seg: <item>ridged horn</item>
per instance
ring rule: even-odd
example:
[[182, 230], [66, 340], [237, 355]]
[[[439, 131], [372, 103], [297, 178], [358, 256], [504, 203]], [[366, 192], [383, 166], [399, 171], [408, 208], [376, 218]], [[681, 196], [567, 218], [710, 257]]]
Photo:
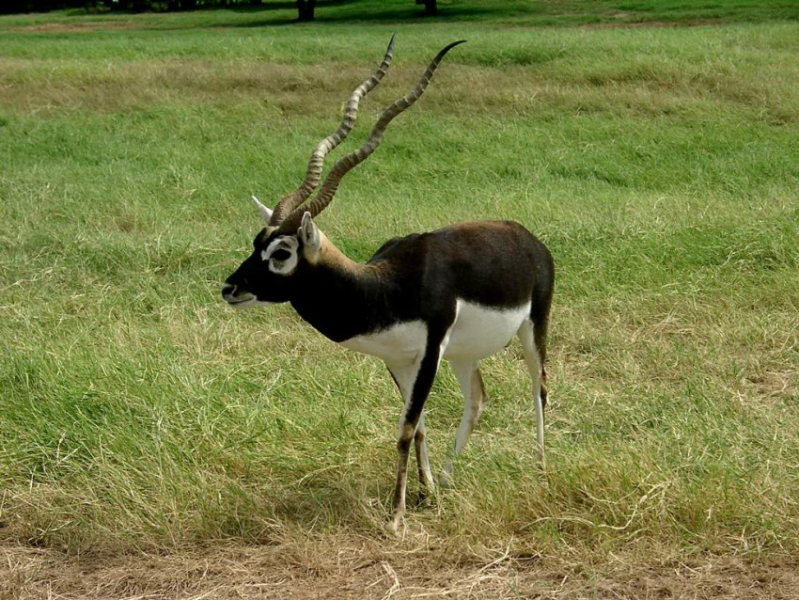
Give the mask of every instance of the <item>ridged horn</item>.
[[324, 158], [346, 138], [355, 125], [360, 100], [375, 87], [379, 84], [392, 62], [395, 34], [391, 38], [382, 62], [376, 72], [355, 89], [346, 104], [342, 121], [338, 129], [332, 134], [323, 140], [315, 147], [308, 164], [305, 178], [301, 186], [282, 198], [275, 207], [270, 221], [270, 225], [279, 225], [283, 219], [306, 200], [313, 193], [320, 181]]
[[335, 163], [316, 196], [308, 205], [295, 208], [292, 212], [281, 224], [280, 229], [286, 232], [295, 232], [301, 223], [302, 215], [306, 212], [310, 212], [311, 216], [315, 217], [331, 202], [344, 175], [367, 158], [378, 146], [389, 123], [398, 115], [411, 106], [421, 97], [443, 57], [454, 47], [466, 41], [461, 40], [445, 46], [431, 62], [421, 78], [408, 94], [394, 102], [384, 110], [372, 130], [366, 142], [359, 148], [345, 156]]

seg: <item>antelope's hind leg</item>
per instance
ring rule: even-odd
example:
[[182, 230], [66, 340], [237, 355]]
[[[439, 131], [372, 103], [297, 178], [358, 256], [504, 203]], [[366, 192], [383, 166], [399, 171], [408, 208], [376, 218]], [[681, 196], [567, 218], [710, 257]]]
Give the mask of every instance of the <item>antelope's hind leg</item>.
[[544, 418], [543, 411], [546, 393], [543, 383], [544, 373], [542, 355], [536, 345], [534, 331], [534, 326], [531, 320], [526, 320], [519, 329], [517, 334], [521, 343], [524, 357], [532, 382], [532, 389], [536, 415], [537, 457], [541, 467], [545, 467], [544, 432]]
[[486, 398], [484, 385], [479, 369], [479, 362], [463, 361], [449, 361], [452, 367], [464, 397], [464, 412], [457, 432], [455, 441], [443, 470], [440, 475], [439, 482], [442, 486], [450, 486], [453, 470], [453, 459], [463, 451], [476, 424], [482, 412]]
[[414, 443], [416, 455], [418, 474], [420, 486], [417, 504], [421, 505], [426, 501], [430, 494], [434, 493], [435, 487], [430, 466], [426, 437], [424, 412], [422, 413], [419, 420], [414, 439]]

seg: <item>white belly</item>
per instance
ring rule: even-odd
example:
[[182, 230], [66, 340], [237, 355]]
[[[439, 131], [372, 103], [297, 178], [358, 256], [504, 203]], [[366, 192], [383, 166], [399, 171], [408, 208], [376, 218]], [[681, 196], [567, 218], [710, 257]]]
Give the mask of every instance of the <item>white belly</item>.
[[[443, 358], [447, 359], [476, 361], [494, 354], [508, 344], [524, 322], [529, 317], [530, 303], [511, 309], [498, 310], [458, 300], [455, 321], [450, 329], [443, 345]], [[427, 327], [423, 321], [412, 321], [399, 324], [378, 332], [357, 336], [340, 343], [347, 348], [378, 357], [391, 364], [408, 364], [414, 362], [423, 355], [427, 341]]]
[[459, 300], [456, 320], [451, 329], [448, 342], [444, 350], [444, 359], [476, 361], [498, 352], [510, 342], [530, 313], [530, 303], [511, 309], [498, 310]]

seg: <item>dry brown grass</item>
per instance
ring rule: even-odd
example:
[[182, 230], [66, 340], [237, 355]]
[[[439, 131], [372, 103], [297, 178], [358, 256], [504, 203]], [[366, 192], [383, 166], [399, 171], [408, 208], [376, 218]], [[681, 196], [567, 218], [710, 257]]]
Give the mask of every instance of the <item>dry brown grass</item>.
[[98, 22], [83, 22], [63, 23], [59, 22], [43, 23], [34, 25], [22, 26], [15, 28], [16, 31], [27, 33], [66, 33], [104, 31], [124, 29], [135, 29], [143, 27], [145, 24], [128, 21], [100, 21]]
[[515, 552], [512, 544], [504, 548], [482, 549], [459, 555], [448, 554], [440, 545], [414, 539], [391, 543], [355, 536], [318, 539], [299, 539], [275, 546], [255, 547], [225, 545], [169, 555], [132, 554], [67, 557], [56, 552], [11, 546], [0, 550], [0, 600], [51, 598], [126, 600], [151, 598], [190, 599], [298, 599], [325, 598], [369, 600], [408, 600], [420, 598], [477, 599], [530, 598], [560, 600], [595, 598], [647, 600], [668, 598], [699, 599], [793, 600], [799, 596], [799, 565], [795, 558], [775, 557], [752, 563], [736, 557], [696, 557], [688, 559], [631, 551], [622, 555], [610, 554], [602, 562], [584, 563], [562, 557], [551, 558]]
[[[295, 65], [246, 60], [208, 61], [195, 59], [139, 60], [134, 63], [110, 61], [100, 65], [79, 61], [0, 58], [0, 68], [4, 85], [0, 86], [0, 106], [4, 105], [21, 114], [54, 113], [65, 109], [107, 113], [149, 109], [160, 104], [229, 106], [244, 103], [258, 103], [274, 111], [273, 117], [313, 117], [328, 114], [331, 98], [346, 98], [367, 67], [362, 64], [344, 66], [337, 64]], [[501, 69], [477, 64], [453, 65], [439, 75], [441, 91], [427, 100], [424, 110], [449, 116], [453, 111], [504, 116], [533, 116], [538, 119], [562, 112], [590, 114], [596, 112], [620, 115], [700, 115], [721, 105], [733, 110], [744, 110], [753, 105], [759, 106], [758, 119], [783, 124], [799, 121], [793, 88], [774, 68], [763, 67], [759, 72], [768, 81], [765, 94], [763, 80], [752, 81], [722, 68], [701, 71], [681, 66], [662, 67], [653, 60], [621, 66], [610, 64], [598, 71], [586, 71], [586, 65], [570, 59], [559, 66], [505, 64]], [[405, 63], [394, 65], [391, 80], [376, 90], [363, 110], [373, 114], [413, 84], [419, 65]], [[331, 67], [337, 71], [337, 78], [329, 77]]]

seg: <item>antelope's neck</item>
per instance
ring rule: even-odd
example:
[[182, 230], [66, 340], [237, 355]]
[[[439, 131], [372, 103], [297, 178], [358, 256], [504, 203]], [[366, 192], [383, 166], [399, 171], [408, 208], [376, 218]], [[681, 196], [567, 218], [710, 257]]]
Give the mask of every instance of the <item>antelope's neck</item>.
[[298, 274], [298, 288], [291, 303], [300, 316], [325, 336], [336, 342], [342, 342], [350, 338], [386, 328], [398, 320], [392, 307], [396, 303], [397, 289], [379, 265], [362, 265], [348, 258], [329, 241], [325, 239], [319, 258], [312, 264], [307, 262], [303, 267], [303, 272]]

